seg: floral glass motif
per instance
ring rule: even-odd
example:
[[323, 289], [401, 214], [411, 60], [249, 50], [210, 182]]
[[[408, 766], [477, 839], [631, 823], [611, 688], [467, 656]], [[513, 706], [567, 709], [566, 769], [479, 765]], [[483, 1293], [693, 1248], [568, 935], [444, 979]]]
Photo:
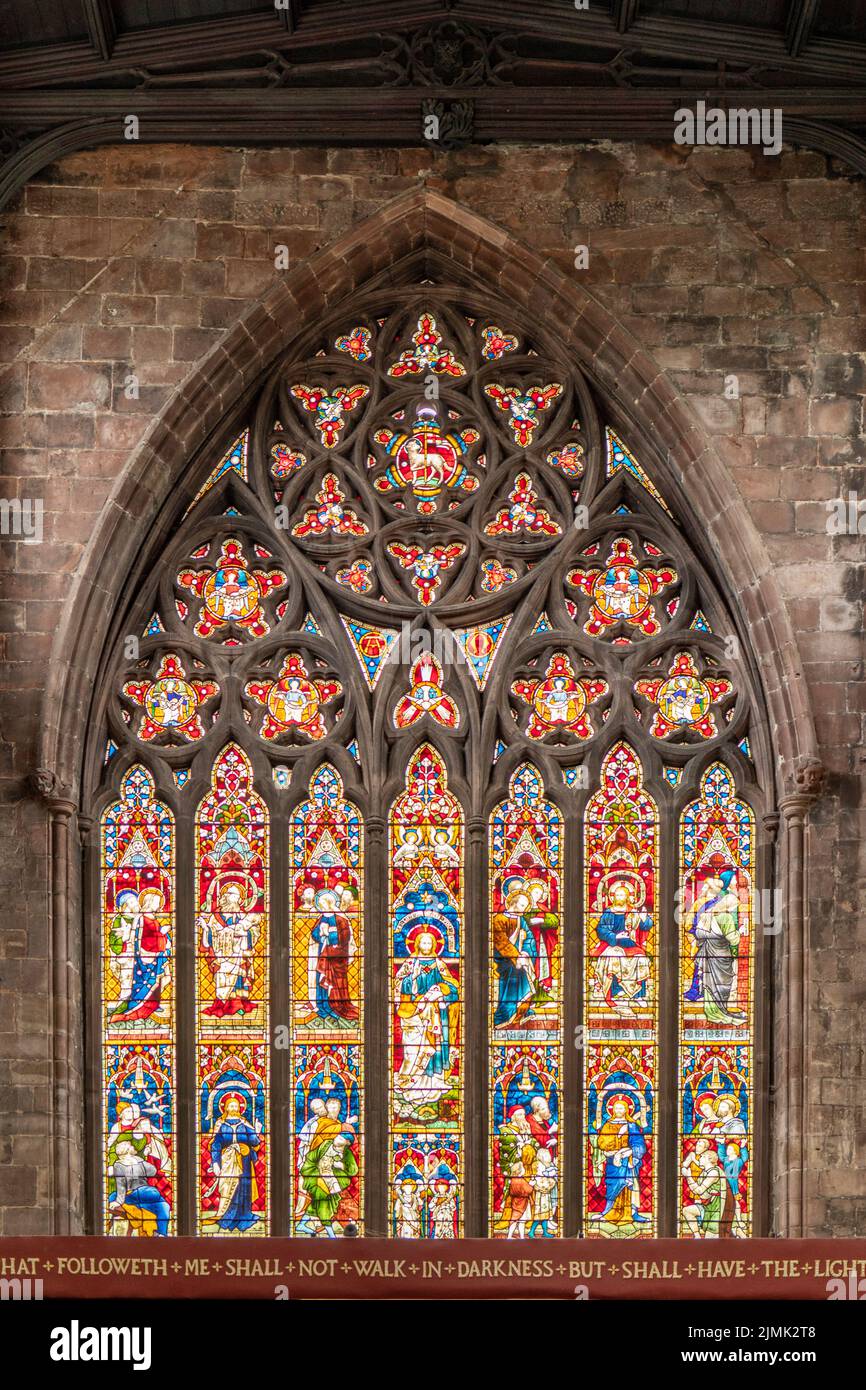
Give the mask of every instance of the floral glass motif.
[[304, 453], [290, 447], [282, 442], [277, 442], [270, 448], [270, 469], [271, 475], [275, 481], [281, 482], [306, 463], [306, 457]]
[[399, 730], [407, 729], [426, 715], [445, 728], [456, 729], [460, 723], [460, 713], [457, 703], [443, 691], [443, 673], [441, 663], [429, 652], [423, 652], [411, 667], [409, 690], [400, 698], [395, 707], [393, 717], [394, 726]]
[[178, 656], [171, 654], [162, 656], [154, 679], [147, 678], [125, 682], [122, 688], [122, 695], [144, 709], [136, 734], [142, 741], [149, 742], [169, 732], [189, 741], [194, 741], [204, 737], [205, 729], [199, 712], [201, 707], [220, 692], [216, 682], [188, 676]]
[[542, 678], [516, 680], [511, 687], [512, 693], [531, 707], [531, 714], [526, 730], [527, 736], [534, 739], [542, 739], [555, 730], [566, 731], [581, 739], [589, 739], [594, 731], [586, 707], [608, 692], [608, 683], [599, 678], [577, 677], [571, 660], [565, 653], [559, 652], [552, 655]]
[[485, 533], [490, 536], [509, 536], [523, 534], [533, 536], [553, 536], [561, 534], [560, 526], [540, 503], [535, 487], [529, 474], [525, 472], [518, 472], [508, 495], [509, 505], [498, 510], [495, 516], [485, 527]]
[[462, 1066], [463, 992], [463, 817], [459, 803], [448, 789], [444, 761], [431, 745], [421, 745], [408, 764], [405, 787], [391, 807], [389, 830], [389, 973], [391, 984], [389, 1123], [391, 1162], [389, 1209], [393, 1234], [441, 1239], [462, 1235], [464, 1112]]
[[508, 352], [516, 351], [518, 344], [518, 338], [513, 334], [505, 332], [497, 326], [492, 325], [482, 329], [481, 334], [482, 345], [481, 350], [483, 359], [490, 361], [500, 359]]
[[239, 746], [230, 743], [214, 762], [210, 790], [198, 807], [195, 825], [196, 898], [196, 1012], [199, 1235], [267, 1235], [269, 1207], [268, 1058], [269, 1049], [268, 978], [269, 845], [268, 812], [262, 799], [252, 790], [252, 768]]
[[490, 1152], [489, 1229], [492, 1237], [539, 1238], [561, 1235], [562, 1147], [560, 1133], [560, 1081], [562, 1066], [562, 884], [563, 824], [560, 811], [544, 797], [540, 775], [532, 765], [522, 764], [510, 779], [508, 799], [495, 807], [490, 820], [489, 902], [490, 938], [489, 1022]]
[[613, 541], [604, 568], [574, 567], [567, 575], [568, 582], [591, 598], [589, 615], [582, 628], [590, 636], [606, 635], [616, 625], [621, 623], [638, 630], [646, 636], [655, 635], [662, 627], [653, 609], [653, 598], [679, 578], [672, 566], [654, 567], [639, 562], [630, 539], [621, 537]]
[[700, 675], [693, 658], [688, 652], [681, 652], [673, 658], [666, 677], [639, 680], [635, 684], [635, 690], [656, 706], [650, 728], [650, 735], [663, 738], [684, 729], [690, 729], [705, 739], [714, 738], [718, 732], [715, 715], [711, 711], [711, 705], [733, 693], [733, 684], [725, 678]]
[[589, 1236], [623, 1237], [653, 1235], [657, 1226], [656, 1081], [658, 1037], [658, 816], [655, 804], [644, 789], [642, 767], [632, 748], [620, 741], [602, 762], [600, 788], [588, 802], [584, 818], [585, 1010], [584, 1091], [585, 1147], [585, 1233]]
[[342, 781], [334, 768], [325, 763], [311, 778], [308, 798], [293, 811], [290, 826], [290, 1070], [292, 1089], [290, 1112], [291, 1181], [290, 1230], [293, 1235], [329, 1238], [363, 1233], [363, 842], [361, 814], [344, 796]]
[[242, 630], [254, 637], [265, 636], [270, 629], [263, 606], [263, 599], [287, 583], [287, 574], [281, 569], [250, 569], [241, 544], [237, 539], [227, 539], [222, 544], [216, 566], [198, 570], [184, 569], [177, 576], [179, 586], [190, 590], [201, 600], [202, 606], [193, 630], [198, 637], [209, 637], [228, 628]]
[[371, 331], [363, 326], [355, 326], [347, 334], [337, 336], [334, 346], [337, 350], [348, 354], [356, 361], [363, 362], [368, 360], [371, 356]]
[[174, 819], [170, 810], [156, 798], [154, 780], [142, 765], [134, 765], [122, 777], [119, 799], [107, 808], [101, 820], [101, 1036], [102, 1092], [101, 1138], [103, 1231], [108, 1235], [153, 1237], [175, 1234], [176, 1130], [174, 944], [176, 872]]
[[423, 515], [433, 514], [441, 505], [445, 494], [451, 490], [471, 493], [477, 489], [478, 481], [468, 469], [465, 460], [467, 450], [479, 440], [477, 430], [467, 428], [457, 433], [444, 433], [435, 407], [428, 405], [417, 406], [411, 433], [384, 427], [375, 432], [374, 441], [384, 449], [392, 461], [381, 475], [374, 480], [374, 486], [381, 495], [408, 489], [416, 499], [417, 509]]
[[546, 411], [562, 395], [563, 387], [558, 383], [532, 387], [524, 391], [494, 383], [483, 386], [484, 392], [502, 412], [508, 412], [508, 422], [517, 445], [524, 448], [531, 444], [538, 425], [540, 413]]
[[680, 820], [681, 905], [679, 992], [680, 1000], [680, 1235], [694, 1238], [750, 1235], [754, 1019], [754, 812], [737, 794], [732, 773], [721, 763], [713, 763], [701, 779], [700, 796], [685, 807]]
[[564, 445], [547, 453], [546, 458], [549, 465], [555, 468], [571, 481], [579, 480], [583, 474], [585, 466], [585, 460], [584, 447], [579, 443], [573, 442]]
[[416, 332], [412, 336], [413, 347], [401, 353], [398, 360], [389, 367], [388, 375], [395, 378], [416, 377], [428, 373], [441, 376], [458, 377], [465, 375], [465, 367], [442, 342], [442, 336], [432, 315], [425, 312], [418, 319]]
[[305, 411], [314, 415], [313, 424], [324, 448], [333, 449], [339, 442], [346, 425], [345, 416], [355, 410], [370, 392], [367, 385], [337, 386], [329, 390], [322, 385], [311, 386], [297, 383], [290, 388], [291, 395], [300, 402]]
[[267, 710], [260, 733], [263, 739], [273, 740], [294, 729], [314, 741], [324, 738], [327, 731], [321, 708], [343, 692], [340, 681], [311, 678], [303, 659], [299, 653], [289, 653], [283, 660], [276, 679], [248, 681], [243, 692]]
[[394, 542], [387, 545], [388, 554], [398, 561], [401, 567], [410, 573], [411, 582], [419, 602], [428, 607], [435, 599], [442, 581], [441, 577], [467, 549], [465, 545], [453, 542], [433, 545], [426, 549], [419, 544]]
[[328, 472], [323, 475], [321, 486], [315, 497], [315, 505], [307, 508], [302, 519], [292, 527], [292, 535], [299, 538], [339, 536], [362, 536], [368, 533], [368, 526], [359, 519], [356, 512], [346, 505], [346, 496], [335, 473]]
[[490, 558], [481, 562], [481, 587], [486, 592], [497, 592], [506, 585], [515, 582], [518, 577], [516, 570], [510, 566], [503, 566], [497, 558]]
[[374, 568], [372, 561], [365, 558], [360, 558], [337, 570], [335, 577], [338, 583], [360, 594], [370, 593], [374, 586], [373, 574]]

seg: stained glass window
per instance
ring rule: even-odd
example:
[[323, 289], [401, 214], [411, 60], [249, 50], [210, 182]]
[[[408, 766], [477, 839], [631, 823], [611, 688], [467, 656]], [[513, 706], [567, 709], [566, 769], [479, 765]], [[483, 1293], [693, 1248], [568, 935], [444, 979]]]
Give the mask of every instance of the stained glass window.
[[463, 1047], [463, 819], [460, 805], [448, 789], [444, 763], [433, 747], [423, 744], [410, 761], [403, 792], [394, 800], [389, 824], [389, 948], [391, 996], [390, 1055], [390, 1212], [394, 1235], [445, 1238], [463, 1233], [464, 1142]]
[[398, 283], [327, 318], [263, 380], [246, 418], [227, 420], [217, 446], [194, 461], [174, 518], [145, 543], [141, 584], [114, 627], [124, 633], [95, 706], [90, 793], [100, 840], [100, 918], [88, 966], [99, 983], [100, 1151], [94, 1229], [135, 1236], [277, 1234], [328, 1240], [365, 1235], [431, 1239], [746, 1235], [765, 1226], [762, 1113], [764, 935], [755, 925], [772, 859], [760, 836], [773, 807], [772, 747], [746, 630], [712, 573], [676, 473], [547, 331], [500, 298], [429, 281]]
[[344, 799], [342, 781], [334, 768], [325, 764], [311, 778], [308, 798], [293, 811], [290, 830], [290, 1038], [291, 1234], [315, 1236], [356, 1235], [362, 1233], [363, 1129], [363, 834], [359, 810]]
[[585, 1191], [586, 1235], [624, 1236], [656, 1235], [657, 1207], [658, 1013], [658, 818], [655, 804], [643, 787], [643, 769], [633, 749], [625, 743], [616, 744], [602, 764], [600, 790], [589, 800], [584, 821], [585, 1002], [584, 1075], [585, 1111]]
[[264, 802], [252, 789], [251, 767], [240, 747], [228, 745], [214, 763], [209, 794], [200, 803], [196, 818], [196, 1004], [199, 1233], [206, 1235], [267, 1234], [269, 1206], [268, 1157], [269, 1044], [268, 997], [268, 917], [269, 863], [268, 816]]
[[508, 799], [495, 808], [490, 821], [490, 1159], [489, 1223], [491, 1236], [521, 1237], [550, 1236], [561, 1234], [561, 1137], [559, 1131], [563, 1028], [562, 993], [562, 932], [563, 910], [562, 871], [562, 815], [544, 796], [540, 774], [529, 764], [523, 764], [511, 778]]
[[108, 1234], [150, 1236], [176, 1233], [176, 1071], [174, 983], [175, 973], [175, 821], [169, 809], [156, 798], [153, 778], [142, 765], [135, 765], [121, 778], [120, 797], [103, 815], [101, 827], [103, 1108], [102, 1117], [103, 1211], [104, 1229]]
[[692, 1237], [745, 1236], [751, 1235], [753, 1130], [754, 978], [754, 817], [750, 807], [737, 797], [731, 772], [718, 762], [702, 776], [699, 798], [686, 806], [681, 816], [680, 954], [679, 988], [680, 1010], [680, 1152], [679, 1235]]

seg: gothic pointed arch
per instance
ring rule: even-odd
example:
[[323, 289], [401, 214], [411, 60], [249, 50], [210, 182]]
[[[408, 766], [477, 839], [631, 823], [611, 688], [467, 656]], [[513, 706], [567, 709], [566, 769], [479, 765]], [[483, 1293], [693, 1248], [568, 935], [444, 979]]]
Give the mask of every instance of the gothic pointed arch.
[[[719, 1053], [718, 1075], [749, 1074], [748, 1105], [768, 1092], [768, 1025], [755, 1004], [769, 966], [752, 931], [747, 975], [717, 971], [701, 942], [721, 931], [734, 954], [740, 919], [774, 875], [769, 823], [815, 746], [792, 640], [746, 516], [715, 456], [656, 369], [588, 295], [489, 224], [433, 193], [400, 198], [365, 226], [280, 281], [179, 394], [120, 482], [83, 568], [57, 647], [42, 762], [89, 814], [117, 798], [120, 774], [141, 765], [177, 828], [176, 1007], [196, 1048], [180, 1047], [171, 1099], [177, 1119], [178, 1230], [455, 1236], [693, 1234], [704, 1178], [716, 1181], [731, 1223], [767, 1225], [768, 1121], [750, 1109], [735, 1193], [723, 1165], [706, 1175], [700, 1129], [685, 1134], [677, 1027], [686, 987], [699, 1007], [693, 1044]], [[687, 870], [678, 832], [722, 782], [761, 830], [745, 869], [712, 835]], [[115, 1154], [91, 1207], [131, 1208]], [[621, 1182], [611, 1135], [627, 1125], [640, 1170]], [[102, 1049], [121, 1037], [124, 1008], [101, 1015]], [[144, 912], [139, 903], [125, 932], [138, 970]], [[107, 927], [96, 943], [85, 923], [89, 954], [117, 954]], [[315, 1179], [326, 1169], [340, 1191], [325, 1201]], [[694, 976], [681, 990], [675, 962], [685, 951]], [[91, 1119], [92, 1143], [106, 1153], [105, 1123]], [[106, 885], [110, 865], [93, 862], [89, 882]], [[291, 1043], [277, 1048], [272, 1030], [286, 1023]], [[683, 900], [694, 930], [676, 934]], [[163, 998], [159, 969], [148, 960], [152, 988]], [[734, 903], [710, 894], [719, 875]], [[70, 647], [86, 624], [96, 639]]]

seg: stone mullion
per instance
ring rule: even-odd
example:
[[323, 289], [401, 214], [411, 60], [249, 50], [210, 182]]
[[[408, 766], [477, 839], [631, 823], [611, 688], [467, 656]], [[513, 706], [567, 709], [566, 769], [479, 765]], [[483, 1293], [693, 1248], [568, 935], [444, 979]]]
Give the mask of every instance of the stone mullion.
[[584, 1218], [582, 1194], [584, 1185], [585, 1141], [583, 1118], [583, 1075], [585, 1052], [585, 970], [582, 831], [583, 813], [565, 816], [563, 839], [564, 863], [564, 908], [560, 918], [562, 938], [561, 983], [563, 1002], [563, 1039], [561, 1090], [561, 1127], [560, 1140], [563, 1185], [561, 1235], [572, 1236], [580, 1234]]
[[489, 1089], [489, 1057], [488, 904], [487, 823], [484, 818], [473, 816], [467, 822], [463, 891], [464, 919], [463, 991], [464, 995], [463, 1082], [464, 1146], [464, 1235], [480, 1237], [488, 1235]]
[[176, 831], [175, 904], [175, 951], [176, 973], [175, 1027], [176, 1109], [176, 1220], [178, 1235], [196, 1235], [198, 1225], [198, 1161], [196, 1124], [199, 1095], [198, 1077], [196, 961], [196, 874], [194, 817], [191, 808], [177, 818]]
[[662, 802], [658, 824], [658, 900], [656, 910], [655, 948], [657, 952], [656, 1097], [656, 1121], [654, 1142], [657, 1153], [657, 1235], [664, 1237], [677, 1236], [680, 1108], [680, 1033], [679, 936], [681, 928], [677, 911], [677, 891], [682, 870], [679, 846], [680, 816]]
[[277, 1038], [293, 1041], [293, 1015], [289, 974], [291, 956], [289, 914], [289, 832], [286, 815], [270, 810], [269, 889], [269, 914], [270, 1010], [268, 1047], [270, 1052], [269, 1143], [270, 1165], [270, 1230], [272, 1235], [286, 1235], [289, 1229], [290, 1171], [289, 1135], [293, 1092], [291, 1069], [294, 1048], [275, 1045]]
[[388, 1177], [390, 1170], [389, 1132], [390, 1096], [388, 1065], [389, 1054], [388, 1041], [390, 990], [388, 975], [388, 934], [390, 930], [388, 911], [388, 860], [386, 844], [387, 823], [382, 816], [368, 816], [366, 820], [364, 918], [364, 1107], [363, 1130], [365, 1183], [364, 1215], [366, 1236], [385, 1236], [388, 1232]]

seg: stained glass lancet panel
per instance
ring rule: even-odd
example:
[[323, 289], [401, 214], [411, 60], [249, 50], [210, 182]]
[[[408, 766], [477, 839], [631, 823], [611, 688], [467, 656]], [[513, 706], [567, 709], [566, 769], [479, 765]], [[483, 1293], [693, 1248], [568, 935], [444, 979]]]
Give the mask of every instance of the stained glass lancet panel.
[[655, 1235], [657, 1218], [658, 898], [658, 816], [655, 804], [644, 788], [641, 762], [630, 745], [620, 741], [602, 761], [600, 790], [588, 802], [584, 821], [585, 965], [584, 1107], [585, 1158], [585, 1231], [588, 1236], [625, 1237]]
[[680, 828], [680, 1108], [679, 1235], [694, 1238], [750, 1235], [752, 1206], [751, 1155], [753, 1147], [754, 891], [754, 817], [751, 808], [736, 796], [732, 773], [718, 762], [703, 775], [699, 797], [684, 808]]
[[253, 792], [251, 767], [240, 747], [230, 743], [214, 762], [210, 791], [199, 804], [195, 833], [196, 897], [196, 998], [198, 1186], [198, 1229], [202, 1235], [268, 1235], [269, 1202], [268, 1106], [268, 812], [263, 800]]
[[363, 1069], [363, 861], [361, 816], [356, 806], [344, 799], [342, 781], [334, 768], [326, 763], [310, 779], [309, 798], [295, 809], [290, 824], [290, 1069], [292, 1092], [290, 1111], [291, 1181], [290, 1233], [307, 1237], [362, 1234], [363, 1129], [362, 1087]]
[[401, 1237], [447, 1238], [462, 1235], [464, 1125], [462, 1047], [463, 1017], [463, 923], [464, 823], [459, 801], [448, 791], [445, 764], [434, 748], [425, 744], [411, 757], [404, 790], [392, 804], [389, 829], [390, 1083], [390, 1152], [389, 1207], [392, 1234]]
[[562, 814], [544, 796], [540, 774], [531, 764], [523, 764], [511, 777], [508, 799], [496, 806], [490, 819], [490, 1085], [489, 1227], [492, 1237], [546, 1237], [560, 1234], [561, 1149], [559, 1131], [562, 1054]]
[[175, 826], [171, 811], [155, 797], [154, 780], [142, 765], [135, 765], [123, 776], [119, 799], [104, 812], [101, 828], [103, 1123], [104, 1229], [109, 1235], [159, 1236], [175, 1234], [176, 1146], [174, 951], [175, 889]]

